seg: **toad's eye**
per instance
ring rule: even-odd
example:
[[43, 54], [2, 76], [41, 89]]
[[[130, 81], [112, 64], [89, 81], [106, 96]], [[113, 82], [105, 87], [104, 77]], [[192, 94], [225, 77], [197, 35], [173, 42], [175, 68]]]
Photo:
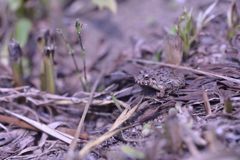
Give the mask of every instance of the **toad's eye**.
[[150, 76], [147, 74], [145, 74], [144, 77], [145, 80], [149, 80]]

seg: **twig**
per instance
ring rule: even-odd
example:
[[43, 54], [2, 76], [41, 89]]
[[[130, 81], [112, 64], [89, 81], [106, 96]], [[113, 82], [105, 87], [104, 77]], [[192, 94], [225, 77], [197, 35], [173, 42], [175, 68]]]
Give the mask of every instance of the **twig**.
[[240, 80], [224, 76], [223, 76], [216, 74], [208, 72], [195, 69], [194, 69], [187, 67], [170, 64], [168, 64], [161, 62], [156, 62], [144, 60], [138, 59], [132, 59], [128, 61], [137, 62], [148, 64], [151, 64], [160, 65], [168, 67], [181, 69], [186, 70], [187, 70], [201, 74], [207, 75], [210, 76], [219, 78], [234, 82], [240, 84]]

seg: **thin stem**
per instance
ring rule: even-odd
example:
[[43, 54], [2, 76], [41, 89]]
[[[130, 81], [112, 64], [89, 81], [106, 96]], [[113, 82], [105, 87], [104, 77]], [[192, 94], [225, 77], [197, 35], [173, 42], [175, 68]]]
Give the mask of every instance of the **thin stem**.
[[85, 50], [82, 43], [81, 33], [82, 27], [85, 25], [81, 23], [80, 22], [77, 18], [76, 24], [75, 22], [75, 25], [77, 32], [79, 40], [79, 42], [82, 52], [81, 51], [83, 62], [84, 77], [86, 86], [86, 90], [89, 91], [89, 87], [87, 78], [86, 73], [86, 61], [85, 54]]
[[57, 29], [57, 32], [61, 37], [64, 41], [68, 49], [68, 52], [71, 56], [75, 66], [76, 70], [78, 74], [78, 76], [80, 80], [81, 84], [84, 88], [84, 90], [87, 90], [87, 86], [86, 88], [87, 84], [85, 87], [83, 80], [82, 79], [81, 73], [79, 69], [75, 58], [74, 51], [71, 47], [70, 45], [67, 41], [63, 35], [62, 31], [61, 29]]

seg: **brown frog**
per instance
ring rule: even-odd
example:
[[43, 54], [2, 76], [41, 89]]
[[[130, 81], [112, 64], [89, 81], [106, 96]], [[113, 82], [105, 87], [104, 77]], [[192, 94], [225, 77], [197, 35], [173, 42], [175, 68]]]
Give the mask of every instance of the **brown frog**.
[[177, 90], [182, 87], [185, 86], [185, 78], [183, 74], [175, 72], [177, 71], [169, 68], [159, 68], [161, 69], [145, 70], [141, 70], [139, 75], [134, 77], [137, 84], [148, 86], [160, 91], [157, 95], [158, 97], [162, 97], [165, 95], [167, 95], [172, 92]]

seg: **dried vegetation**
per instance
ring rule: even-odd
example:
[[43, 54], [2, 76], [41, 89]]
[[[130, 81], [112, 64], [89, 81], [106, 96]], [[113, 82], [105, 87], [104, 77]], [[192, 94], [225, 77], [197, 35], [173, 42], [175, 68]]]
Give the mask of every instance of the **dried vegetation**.
[[[1, 61], [0, 92], [0, 159], [120, 159], [143, 159], [150, 160], [161, 159], [165, 160], [172, 159], [228, 159], [237, 160], [240, 156], [240, 69], [239, 52], [240, 48], [239, 33], [239, 9], [235, 1], [226, 2], [214, 1], [195, 19], [190, 11], [185, 10], [176, 23], [175, 31], [167, 31], [171, 33], [176, 32], [180, 36], [165, 36], [167, 33], [157, 33], [149, 37], [143, 42], [136, 42], [135, 46], [127, 48], [120, 54], [121, 65], [115, 63], [115, 72], [107, 73], [108, 68], [106, 60], [100, 69], [95, 69], [96, 64], [87, 65], [86, 60], [76, 63], [76, 52], [82, 53], [84, 60], [87, 53], [83, 46], [79, 29], [75, 41], [80, 41], [80, 49], [76, 49], [75, 55], [68, 41], [58, 42], [53, 48], [54, 42], [49, 40], [46, 35], [38, 38], [35, 47], [43, 56], [43, 61], [39, 63], [39, 73], [35, 72], [33, 65], [27, 79], [21, 75], [25, 82], [20, 78], [17, 70], [8, 67]], [[156, 97], [156, 90], [136, 84], [133, 77], [143, 68], [158, 68], [161, 67], [171, 67], [184, 74], [186, 79], [186, 86], [163, 98]], [[4, 34], [6, 14], [0, 14], [1, 21], [0, 36], [2, 42], [8, 42], [6, 33]], [[15, 40], [9, 43], [9, 54], [15, 56], [20, 53], [19, 44]], [[67, 62], [63, 62], [64, 56], [59, 49], [66, 45], [71, 56]], [[53, 53], [55, 54], [58, 49], [57, 63], [56, 65], [61, 71], [57, 70], [55, 77], [53, 62]], [[100, 61], [107, 55], [100, 52], [94, 62]], [[70, 71], [61, 68], [67, 63], [73, 64]], [[35, 57], [29, 57], [30, 64], [36, 63]], [[12, 43], [18, 44], [18, 49], [14, 49]], [[107, 48], [104, 44], [102, 49], [106, 52]], [[51, 51], [47, 53], [48, 46], [51, 46]], [[215, 9], [225, 6], [225, 10]], [[67, 83], [69, 77], [75, 79]], [[19, 59], [16, 59], [17, 65], [19, 65]], [[83, 67], [79, 69], [80, 63]], [[0, 1], [4, 5], [5, 1]], [[80, 25], [77, 20], [76, 24]]]

